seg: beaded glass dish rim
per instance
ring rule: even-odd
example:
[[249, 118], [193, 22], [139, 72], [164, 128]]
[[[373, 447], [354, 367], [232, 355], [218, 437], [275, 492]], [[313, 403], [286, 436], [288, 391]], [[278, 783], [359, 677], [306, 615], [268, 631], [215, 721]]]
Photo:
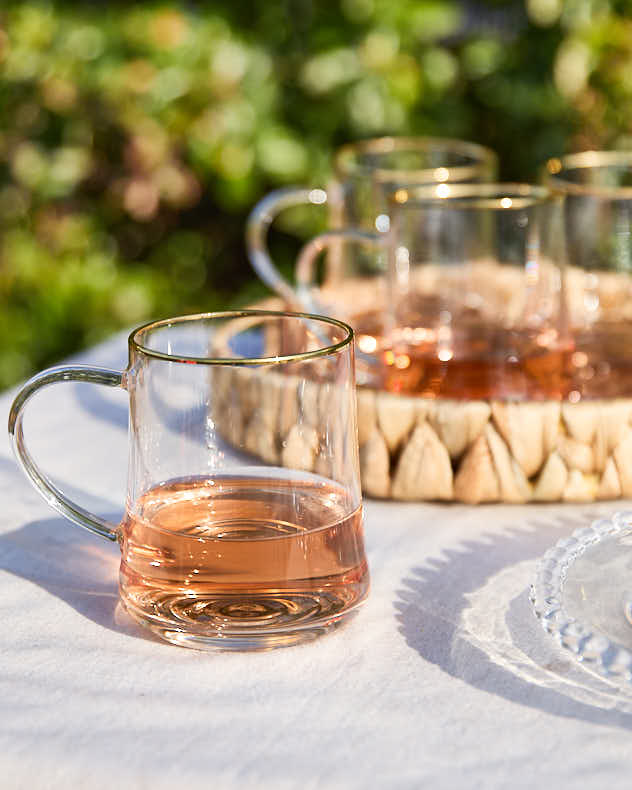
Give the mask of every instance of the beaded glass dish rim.
[[543, 555], [538, 565], [535, 580], [530, 589], [530, 598], [535, 614], [545, 631], [555, 638], [560, 645], [574, 654], [577, 660], [604, 677], [632, 683], [632, 652], [592, 627], [569, 615], [563, 605], [563, 590], [569, 566], [590, 547], [608, 537], [615, 537], [632, 530], [632, 510], [618, 511], [609, 518], [598, 519], [589, 526], [576, 529], [570, 537], [561, 539]]

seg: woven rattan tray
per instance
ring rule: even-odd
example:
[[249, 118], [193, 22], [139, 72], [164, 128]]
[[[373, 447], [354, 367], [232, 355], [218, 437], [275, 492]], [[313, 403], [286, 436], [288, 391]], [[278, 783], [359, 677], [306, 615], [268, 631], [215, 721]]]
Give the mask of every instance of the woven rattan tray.
[[[399, 500], [438, 500], [470, 503], [501, 502], [581, 502], [632, 496], [632, 399], [594, 400], [575, 403], [553, 401], [521, 402], [448, 400], [406, 396], [360, 387], [357, 392], [360, 457], [363, 489], [366, 495]], [[230, 405], [230, 430], [224, 430], [225, 438], [270, 462], [318, 471], [318, 410], [331, 408], [329, 392], [321, 391], [318, 382], [299, 389], [295, 378], [267, 370], [265, 376], [256, 369], [227, 367], [222, 370], [222, 383], [216, 394], [216, 426], [222, 432], [222, 415]], [[257, 306], [277, 310], [282, 303], [271, 300]], [[260, 379], [253, 387], [253, 376]]]

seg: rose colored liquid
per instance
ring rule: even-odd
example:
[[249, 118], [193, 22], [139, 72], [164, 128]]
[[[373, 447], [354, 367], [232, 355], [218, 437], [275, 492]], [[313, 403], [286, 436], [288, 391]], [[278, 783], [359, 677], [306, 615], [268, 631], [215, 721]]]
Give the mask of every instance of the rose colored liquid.
[[590, 329], [574, 332], [571, 340], [564, 343], [552, 332], [534, 333], [508, 331], [465, 318], [438, 338], [436, 330], [419, 328], [401, 331], [397, 343], [383, 336], [375, 316], [367, 315], [354, 319], [359, 349], [374, 349], [370, 353], [376, 360], [375, 366], [365, 365], [366, 385], [398, 393], [457, 399], [479, 399], [572, 400], [632, 396], [632, 356], [630, 349], [632, 329], [620, 324], [597, 324]]
[[136, 502], [122, 525], [121, 593], [126, 607], [134, 617], [159, 629], [180, 629], [202, 635], [263, 634], [332, 622], [362, 601], [368, 593], [369, 577], [364, 551], [361, 507], [349, 512], [348, 498], [344, 489], [331, 481], [307, 475], [303, 477], [281, 478], [221, 476], [173, 481], [151, 489]]

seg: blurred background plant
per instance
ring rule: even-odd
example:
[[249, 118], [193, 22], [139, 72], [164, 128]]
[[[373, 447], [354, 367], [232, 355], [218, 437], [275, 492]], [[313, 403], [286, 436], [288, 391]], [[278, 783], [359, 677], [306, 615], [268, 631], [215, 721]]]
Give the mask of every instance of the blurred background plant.
[[[332, 150], [348, 140], [385, 134], [425, 134], [466, 138], [488, 144], [500, 154], [502, 178], [534, 180], [542, 160], [565, 151], [590, 147], [632, 147], [632, 2], [625, 0], [527, 0], [521, 3], [486, 0], [217, 0], [213, 2], [107, 3], [3, 1], [0, 13], [0, 386], [8, 386], [35, 370], [121, 328], [155, 316], [243, 304], [265, 294], [247, 264], [243, 244], [243, 223], [252, 204], [272, 187], [290, 183], [323, 184], [328, 176]], [[323, 219], [314, 208], [286, 213], [272, 241], [276, 257], [288, 272], [300, 237], [313, 232]]]

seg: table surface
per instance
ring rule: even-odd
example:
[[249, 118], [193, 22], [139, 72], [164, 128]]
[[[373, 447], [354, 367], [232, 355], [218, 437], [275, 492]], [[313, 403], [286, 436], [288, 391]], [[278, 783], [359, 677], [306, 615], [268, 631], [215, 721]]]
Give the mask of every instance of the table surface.
[[[16, 466], [7, 440], [0, 451], [0, 492], [6, 513], [0, 525], [0, 773], [2, 788], [202, 788], [518, 788], [549, 787], [628, 788], [632, 694], [591, 675], [544, 633], [532, 613], [527, 591], [540, 555], [563, 535], [618, 507], [614, 503], [591, 506], [477, 506], [365, 502], [366, 541], [373, 586], [368, 603], [348, 625], [310, 644], [257, 654], [203, 653], [170, 646], [149, 637], [129, 620], [117, 602], [118, 547], [71, 525], [47, 507]], [[127, 404], [125, 392], [86, 385], [60, 384], [39, 393], [29, 406], [24, 426], [33, 454], [68, 493], [102, 514], [120, 518], [126, 477]], [[120, 369], [126, 364], [126, 339], [120, 335], [74, 360]], [[0, 397], [4, 421], [13, 392]]]

